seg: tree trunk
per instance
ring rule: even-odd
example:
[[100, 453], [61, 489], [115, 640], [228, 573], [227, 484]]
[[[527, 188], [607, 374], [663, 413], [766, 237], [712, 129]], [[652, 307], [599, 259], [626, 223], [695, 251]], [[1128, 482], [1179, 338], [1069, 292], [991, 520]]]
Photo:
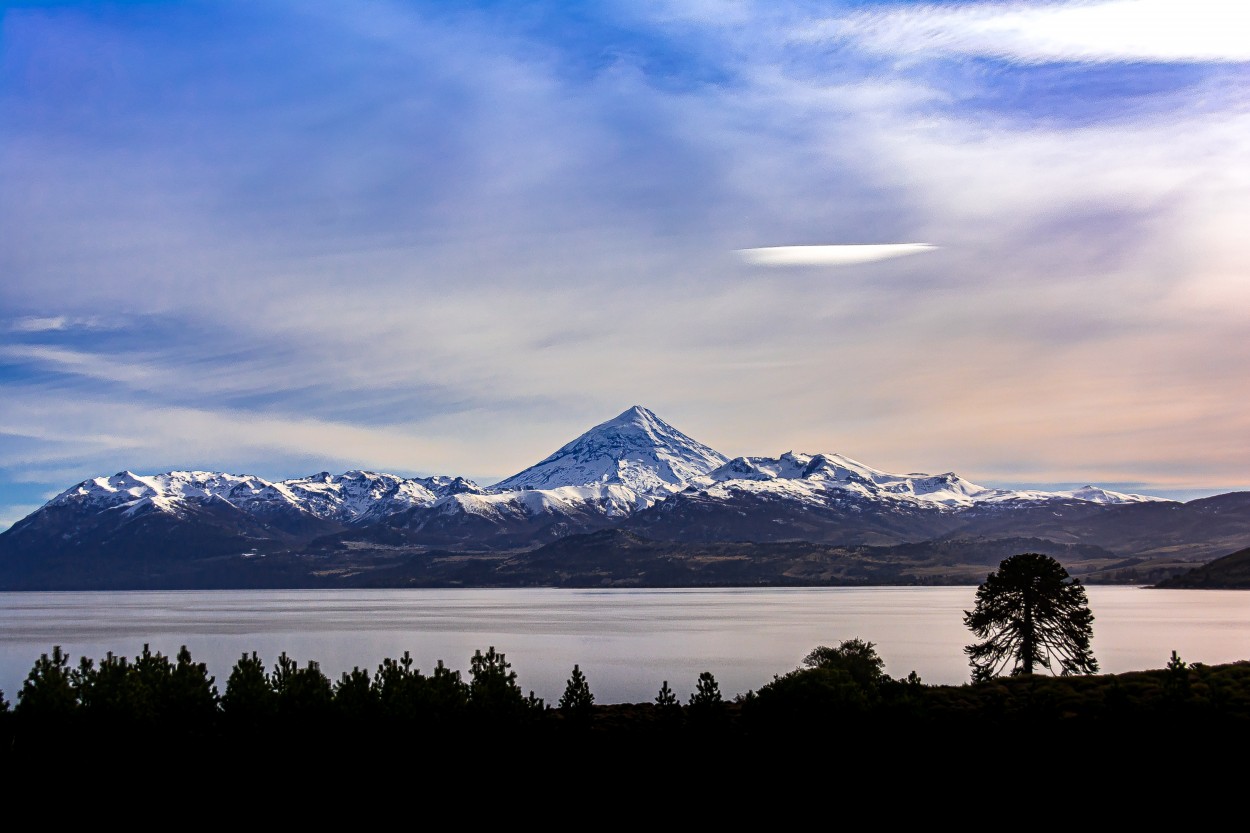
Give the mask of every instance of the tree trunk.
[[1022, 637], [1023, 674], [1031, 675], [1034, 669], [1035, 641], [1033, 614], [1034, 599], [1030, 587], [1026, 587], [1023, 597], [1024, 604], [1023, 608]]

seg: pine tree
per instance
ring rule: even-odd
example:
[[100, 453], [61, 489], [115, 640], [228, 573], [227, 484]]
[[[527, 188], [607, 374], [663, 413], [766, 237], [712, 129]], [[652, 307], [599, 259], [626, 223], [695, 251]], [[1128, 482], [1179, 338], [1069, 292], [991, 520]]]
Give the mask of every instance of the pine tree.
[[186, 645], [182, 645], [170, 673], [166, 688], [167, 694], [161, 709], [165, 720], [184, 728], [200, 732], [208, 730], [216, 719], [219, 699], [214, 678], [208, 674], [206, 664], [194, 662]]
[[310, 660], [303, 669], [283, 651], [270, 678], [270, 686], [275, 694], [277, 707], [282, 716], [288, 719], [312, 719], [327, 716], [333, 701], [333, 691], [329, 680], [321, 671], [318, 663]]
[[705, 671], [699, 675], [695, 690], [690, 696], [687, 713], [691, 725], [705, 729], [715, 728], [724, 720], [726, 708], [716, 680], [711, 672]]
[[697, 709], [710, 709], [719, 707], [723, 705], [723, 700], [719, 690], [719, 686], [711, 672], [705, 671], [699, 675], [696, 686], [696, 690], [691, 695], [689, 701], [690, 706]]
[[1188, 701], [1192, 693], [1189, 664], [1180, 658], [1177, 652], [1173, 649], [1170, 659], [1165, 668], [1167, 673], [1163, 681], [1163, 688], [1165, 697], [1168, 703], [1173, 706], [1180, 705]]
[[51, 719], [67, 717], [76, 711], [79, 705], [77, 693], [73, 685], [72, 671], [69, 666], [69, 658], [57, 644], [51, 654], [42, 654], [28, 674], [19, 693], [15, 715], [39, 719]]
[[354, 721], [369, 721], [377, 716], [379, 701], [377, 690], [373, 686], [372, 678], [368, 671], [356, 666], [350, 673], [343, 672], [340, 679], [335, 685], [333, 690], [334, 706], [340, 717]]
[[558, 703], [558, 707], [565, 716], [580, 721], [585, 721], [591, 714], [594, 702], [594, 697], [590, 690], [586, 679], [576, 663], [568, 680], [563, 694]]
[[405, 651], [399, 660], [384, 658], [374, 677], [373, 684], [381, 713], [388, 719], [404, 723], [412, 723], [422, 718], [425, 711], [425, 679], [415, 664], [409, 651]]
[[485, 654], [477, 650], [471, 660], [469, 690], [469, 704], [473, 711], [488, 721], [514, 723], [527, 715], [542, 710], [542, 701], [534, 697], [526, 698], [517, 682], [517, 674], [506, 660], [505, 655], [491, 646]]
[[233, 721], [245, 724], [253, 724], [273, 716], [277, 710], [277, 700], [264, 666], [255, 651], [249, 656], [245, 652], [231, 670], [221, 702], [223, 714]]

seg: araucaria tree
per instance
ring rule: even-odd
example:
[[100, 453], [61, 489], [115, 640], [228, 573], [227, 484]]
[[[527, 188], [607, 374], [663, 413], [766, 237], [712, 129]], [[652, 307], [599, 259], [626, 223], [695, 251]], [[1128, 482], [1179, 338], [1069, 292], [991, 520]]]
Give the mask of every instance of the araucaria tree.
[[1090, 648], [1093, 616], [1088, 607], [1085, 589], [1079, 579], [1071, 578], [1059, 562], [1043, 553], [1023, 553], [1003, 560], [997, 571], [991, 572], [977, 590], [975, 611], [965, 611], [964, 623], [981, 642], [966, 647], [974, 681], [987, 680], [1008, 671], [1013, 675], [1029, 675], [1039, 668], [1063, 675], [1096, 673], [1099, 668]]

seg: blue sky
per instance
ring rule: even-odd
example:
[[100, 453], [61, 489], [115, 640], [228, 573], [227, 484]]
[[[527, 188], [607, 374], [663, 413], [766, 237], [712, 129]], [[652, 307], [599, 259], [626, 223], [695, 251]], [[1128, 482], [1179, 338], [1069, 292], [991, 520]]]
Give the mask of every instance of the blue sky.
[[[849, 3], [332, 3], [252, 2], [4, 3], [0, 20], [0, 528], [90, 475], [200, 468], [280, 478], [359, 467], [402, 474], [460, 474], [487, 483], [519, 471], [592, 425], [638, 403], [729, 456], [838, 451], [884, 470], [955, 472], [985, 485], [1095, 484], [1181, 498], [1250, 487], [1250, 254], [1250, 13], [1234, 2]], [[778, 263], [745, 256], [744, 248], [924, 243], [906, 256]]]

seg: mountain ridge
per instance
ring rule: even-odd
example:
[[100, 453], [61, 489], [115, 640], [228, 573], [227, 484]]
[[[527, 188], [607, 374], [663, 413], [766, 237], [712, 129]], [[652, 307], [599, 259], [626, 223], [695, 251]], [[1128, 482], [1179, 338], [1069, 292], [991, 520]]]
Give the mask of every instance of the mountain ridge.
[[375, 570], [397, 559], [441, 548], [465, 552], [519, 552], [608, 528], [672, 544], [747, 542], [776, 546], [798, 541], [826, 547], [940, 546], [942, 539], [981, 540], [1042, 537], [1058, 546], [1085, 545], [1113, 559], [1178, 557], [1191, 563], [1232, 551], [1244, 531], [1250, 542], [1250, 506], [1231, 496], [1222, 513], [1149, 496], [1120, 493], [1093, 486], [1060, 492], [985, 488], [954, 474], [888, 473], [841, 454], [785, 452], [777, 457], [728, 457], [679, 431], [642, 406], [634, 406], [583, 433], [537, 463], [487, 488], [455, 475], [412, 478], [370, 471], [326, 472], [278, 481], [219, 472], [173, 471], [151, 476], [125, 471], [76, 483], [0, 535], [0, 588], [37, 574], [52, 582], [86, 572], [96, 576], [115, 565], [118, 577], [141, 575], [161, 547], [160, 562], [176, 576], [180, 565], [234, 559], [229, 570], [258, 570], [243, 563], [280, 555], [296, 558], [287, 568], [347, 576]]

